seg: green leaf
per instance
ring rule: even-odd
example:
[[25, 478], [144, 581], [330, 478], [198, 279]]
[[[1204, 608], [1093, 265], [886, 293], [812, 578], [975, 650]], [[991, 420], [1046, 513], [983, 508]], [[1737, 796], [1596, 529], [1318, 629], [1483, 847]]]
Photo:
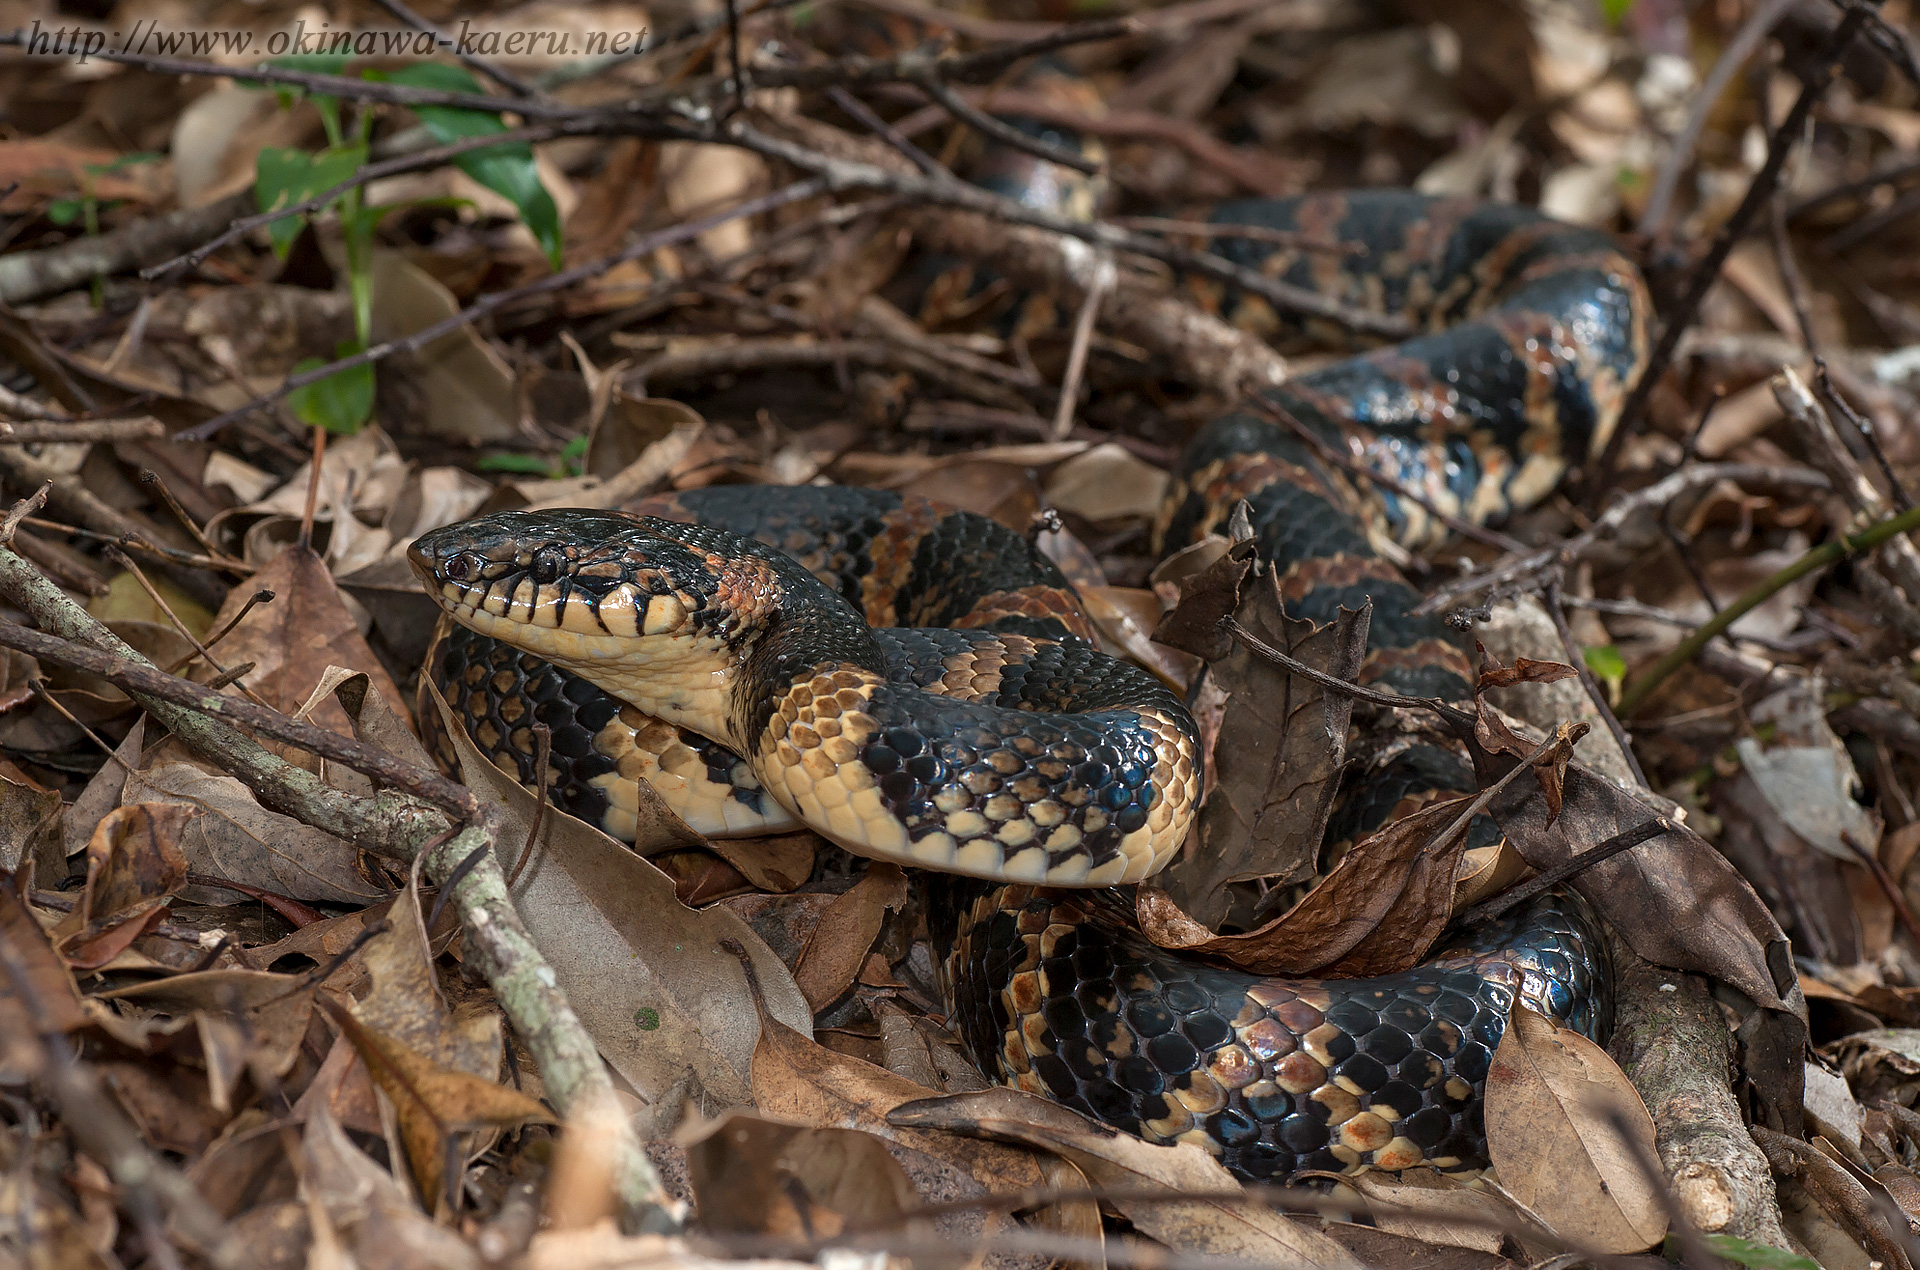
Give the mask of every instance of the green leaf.
[[1617, 645], [1586, 646], [1583, 651], [1583, 658], [1588, 667], [1597, 677], [1611, 684], [1622, 683], [1626, 674], [1626, 665]]
[[[1722, 1234], [1705, 1234], [1700, 1237], [1715, 1255], [1738, 1264], [1762, 1270], [1820, 1270], [1819, 1264], [1809, 1258], [1769, 1246], [1758, 1244], [1740, 1237]], [[1670, 1235], [1669, 1246], [1675, 1242]]]
[[47, 217], [53, 224], [63, 227], [71, 224], [79, 218], [84, 208], [79, 198], [64, 197], [55, 200], [46, 210]]
[[1608, 23], [1615, 26], [1619, 25], [1626, 17], [1633, 7], [1635, 0], [1600, 0], [1602, 13]]
[[475, 469], [480, 471], [525, 474], [540, 476], [550, 476], [554, 466], [549, 459], [537, 455], [517, 453], [496, 453], [480, 457], [474, 464]]
[[[374, 392], [374, 377], [372, 364], [362, 364], [338, 372], [326, 378], [296, 389], [287, 396], [287, 403], [293, 414], [304, 423], [323, 428], [332, 433], [350, 435], [358, 431], [371, 415]], [[294, 374], [302, 374], [328, 364], [321, 358], [307, 358], [295, 366]], [[337, 358], [344, 358], [362, 350], [355, 342], [344, 342], [336, 348]]]
[[[459, 168], [475, 181], [511, 201], [555, 268], [561, 264], [562, 232], [557, 206], [540, 180], [531, 144], [518, 141], [471, 152], [454, 161]], [[411, 108], [437, 142], [442, 145], [508, 131], [496, 113], [422, 104]], [[379, 77], [400, 84], [452, 93], [482, 93], [486, 91], [470, 73], [458, 67], [437, 63], [420, 63]]]
[[131, 167], [159, 161], [167, 157], [157, 152], [136, 152], [121, 156], [104, 165], [87, 165], [88, 169], [98, 174], [117, 172]]
[[[270, 211], [300, 203], [348, 179], [366, 160], [366, 147], [356, 144], [310, 153], [301, 150], [264, 147], [256, 159], [256, 200], [262, 211]], [[274, 253], [283, 260], [306, 221], [305, 215], [281, 218], [268, 226]]]

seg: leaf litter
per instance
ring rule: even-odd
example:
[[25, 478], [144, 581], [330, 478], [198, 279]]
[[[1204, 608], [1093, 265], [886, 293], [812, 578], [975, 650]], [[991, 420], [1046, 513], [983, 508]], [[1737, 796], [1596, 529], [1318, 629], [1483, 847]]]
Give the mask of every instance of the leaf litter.
[[[150, 283], [59, 262], [197, 208], [215, 233], [259, 179], [263, 150], [311, 159], [344, 118], [384, 156], [497, 118], [220, 88], [122, 63], [0, 59], [9, 99], [29, 103], [0, 157], [0, 413], [18, 433], [130, 417], [116, 439], [0, 440], [9, 496], [56, 487], [13, 543], [149, 659], [204, 684], [228, 669], [271, 706], [425, 767], [439, 706], [406, 704], [438, 617], [403, 565], [408, 540], [485, 507], [597, 505], [717, 483], [839, 481], [934, 495], [1029, 533], [1081, 589], [1104, 645], [1189, 693], [1210, 759], [1196, 836], [1135, 908], [1152, 937], [1215, 961], [1286, 975], [1381, 973], [1418, 962], [1452, 920], [1536, 873], [1560, 872], [1610, 923], [1617, 959], [1646, 958], [1725, 1018], [1734, 1065], [1708, 1053], [1731, 1118], [1652, 1125], [1606, 1054], [1515, 1012], [1487, 1096], [1499, 1191], [1409, 1175], [1350, 1179], [1341, 1215], [1308, 1220], [1230, 1199], [1143, 1201], [1143, 1188], [1239, 1195], [1200, 1147], [1150, 1148], [1004, 1090], [984, 1093], [945, 1029], [917, 900], [898, 872], [854, 864], [810, 833], [711, 844], [648, 801], [639, 857], [591, 828], [533, 802], [458, 740], [456, 773], [499, 817], [503, 871], [532, 846], [513, 901], [617, 1080], [618, 1102], [563, 1117], [461, 930], [403, 862], [274, 810], [99, 677], [8, 654], [0, 693], [0, 932], [19, 960], [0, 983], [0, 1062], [39, 1083], [0, 1119], [0, 1235], [69, 1265], [211, 1260], [256, 1265], [718, 1265], [860, 1237], [927, 1266], [1224, 1254], [1316, 1266], [1490, 1268], [1657, 1244], [1665, 1222], [1643, 1156], [1741, 1201], [1682, 1213], [1667, 1255], [1766, 1266], [1897, 1264], [1920, 1193], [1920, 896], [1913, 558], [1898, 544], [1834, 570], [1784, 578], [1799, 557], [1902, 506], [1920, 463], [1912, 209], [1913, 81], [1857, 42], [1796, 150], [1776, 221], [1739, 242], [1617, 461], [1504, 530], [1563, 556], [1450, 602], [1463, 627], [1520, 590], [1561, 609], [1565, 635], [1483, 667], [1480, 700], [1454, 726], [1505, 843], [1465, 850], [1461, 800], [1429, 802], [1323, 861], [1321, 839], [1374, 704], [1271, 661], [1221, 630], [1222, 616], [1332, 681], [1355, 678], [1366, 615], [1313, 630], [1246, 555], [1244, 521], [1163, 563], [1148, 530], [1181, 440], [1234, 394], [1118, 333], [1131, 313], [1097, 312], [1075, 388], [1072, 305], [1019, 329], [984, 321], [1005, 290], [918, 309], [887, 282], [936, 218], [843, 193], [726, 224], [498, 310], [378, 364], [367, 426], [325, 438], [268, 410], [207, 440], [176, 438], [355, 339], [403, 341], [482, 297], [607, 253], [789, 178], [737, 147], [567, 136], [383, 183], [364, 258], [346, 205], [229, 242], [196, 268]], [[1662, 294], [1683, 293], [1694, 250], [1728, 220], [1837, 18], [1818, 6], [1731, 4], [1311, 4], [1131, 7], [1125, 35], [1054, 52], [1104, 95], [1110, 212], [1153, 215], [1240, 194], [1370, 184], [1529, 203], [1630, 237]], [[129, 1140], [176, 1166], [233, 1235], [226, 1255], [198, 1243], [178, 1193], [164, 1236], [95, 1123], [52, 1094], [45, 1037], [62, 1036]], [[636, 98], [674, 84], [726, 95], [726, 34], [595, 67], [509, 56], [505, 69], [569, 101]], [[1567, 755], [1581, 720], [1528, 714], [1543, 683], [1594, 666], [1653, 788], [1632, 791]], [[613, 1179], [622, 1117], [638, 1125], [704, 1244], [617, 1229]], [[772, 7], [742, 17], [749, 60], [813, 68], [843, 51], [827, 18]], [[903, 86], [848, 81], [855, 98], [962, 172], [971, 142]], [[942, 18], [962, 50], [1043, 33], [1061, 14], [996, 2]], [[1401, 561], [1429, 590], [1499, 562], [1502, 546], [1461, 536]], [[1756, 584], [1771, 593], [1647, 695], [1629, 694], [1680, 640]], [[759, 86], [759, 111], [855, 145], [842, 102]], [[1804, 429], [1772, 386], [1783, 365], [1817, 386], [1816, 352], [1842, 454]], [[522, 32], [589, 19], [543, 7], [454, 9], [430, 18]], [[272, 743], [342, 798], [393, 793], [340, 764]], [[192, 19], [273, 31], [297, 15], [274, 3]], [[1701, 1145], [1750, 1134], [1765, 1186]], [[1708, 459], [1727, 467], [1655, 506], [1635, 498]], [[100, 21], [181, 20], [146, 0], [119, 0]], [[31, 0], [6, 24], [95, 21]], [[1875, 48], [1897, 48], [1913, 15], [1890, 2]], [[603, 14], [670, 32], [692, 13]], [[163, 607], [106, 545], [137, 562]]]

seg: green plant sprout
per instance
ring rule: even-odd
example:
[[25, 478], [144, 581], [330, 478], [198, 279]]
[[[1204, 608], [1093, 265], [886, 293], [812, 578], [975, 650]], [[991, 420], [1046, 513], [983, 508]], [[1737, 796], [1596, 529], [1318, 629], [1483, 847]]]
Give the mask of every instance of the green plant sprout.
[[[79, 178], [80, 189], [78, 195], [57, 199], [47, 207], [46, 215], [53, 224], [64, 228], [79, 219], [86, 237], [97, 237], [100, 232], [99, 214], [102, 209], [96, 194], [96, 180], [101, 176], [119, 172], [134, 166], [157, 161], [165, 156], [153, 152], [140, 152], [119, 157], [106, 164], [85, 164]], [[93, 307], [100, 308], [104, 305], [104, 275], [96, 273], [91, 281], [91, 296]], [[107, 206], [116, 206], [120, 200], [113, 200]]]
[[[296, 205], [350, 179], [368, 160], [374, 112], [360, 109], [350, 134], [344, 123], [338, 98], [278, 87], [276, 93], [285, 108], [309, 98], [319, 113], [329, 144], [315, 153], [291, 148], [263, 148], [256, 161], [255, 198], [263, 213]], [[474, 181], [508, 199], [532, 232], [553, 268], [560, 267], [563, 236], [556, 204], [540, 180], [531, 144], [518, 141], [471, 151], [454, 161]], [[380, 219], [397, 205], [368, 206], [363, 186], [355, 186], [331, 202], [342, 229], [355, 336], [336, 347], [336, 358], [345, 358], [369, 348], [372, 328], [372, 263], [374, 232]], [[338, 434], [356, 433], [372, 415], [375, 376], [371, 364], [361, 364], [289, 393], [288, 408], [304, 423]], [[507, 131], [498, 115], [484, 111], [422, 105], [413, 111], [438, 145]], [[364, 71], [363, 78], [452, 92], [482, 93], [482, 85], [464, 68], [424, 62], [395, 72]], [[339, 75], [352, 55], [326, 54], [273, 58], [270, 66]], [[274, 254], [283, 261], [309, 218], [304, 214], [291, 214], [268, 224]], [[300, 374], [328, 364], [318, 357], [301, 360], [292, 373]]]

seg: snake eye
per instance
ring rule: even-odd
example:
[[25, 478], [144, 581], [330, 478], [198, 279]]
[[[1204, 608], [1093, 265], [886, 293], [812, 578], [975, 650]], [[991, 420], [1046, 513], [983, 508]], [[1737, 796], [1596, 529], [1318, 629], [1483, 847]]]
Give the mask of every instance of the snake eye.
[[537, 584], [543, 585], [553, 583], [562, 573], [566, 558], [565, 548], [555, 545], [549, 545], [536, 550], [532, 558], [529, 572], [532, 580]]
[[484, 560], [470, 552], [462, 552], [447, 558], [440, 570], [449, 581], [462, 582], [479, 576], [484, 566]]

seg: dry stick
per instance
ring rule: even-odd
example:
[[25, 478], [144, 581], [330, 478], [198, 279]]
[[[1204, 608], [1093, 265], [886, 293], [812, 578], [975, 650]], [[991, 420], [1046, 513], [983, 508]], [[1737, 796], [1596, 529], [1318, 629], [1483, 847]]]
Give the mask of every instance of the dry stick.
[[913, 79], [913, 84], [957, 120], [1004, 146], [1089, 175], [1100, 175], [1104, 169], [1102, 164], [1089, 159], [1084, 155], [1029, 135], [973, 105], [952, 88], [932, 74]]
[[1533, 551], [1512, 555], [1468, 577], [1439, 585], [1414, 611], [1416, 615], [1426, 615], [1443, 610], [1474, 594], [1529, 582], [1545, 570], [1578, 562], [1600, 542], [1619, 532], [1637, 513], [1656, 512], [1692, 489], [1709, 487], [1721, 481], [1769, 484], [1779, 488], [1830, 489], [1832, 484], [1825, 475], [1809, 467], [1753, 464], [1719, 463], [1682, 467], [1652, 485], [1616, 499], [1589, 528], [1573, 538]]
[[163, 437], [165, 429], [156, 418], [141, 418], [53, 421], [10, 422], [0, 440], [10, 444], [109, 441]]
[[551, 727], [544, 723], [535, 723], [532, 728], [536, 743], [535, 762], [537, 778], [535, 814], [530, 825], [525, 845], [512, 871], [507, 875], [506, 885], [509, 892], [515, 886], [530, 861], [537, 842], [540, 838], [548, 808], [549, 765], [551, 748]]
[[1787, 213], [1788, 220], [1792, 221], [1832, 203], [1872, 191], [1883, 185], [1896, 183], [1920, 172], [1920, 160], [1907, 160], [1890, 166], [1864, 178], [1833, 187], [1791, 205]]
[[1643, 372], [1621, 410], [1615, 429], [1590, 475], [1590, 489], [1603, 489], [1627, 437], [1643, 412], [1657, 382], [1663, 377], [1686, 330], [1690, 327], [1706, 295], [1718, 279], [1726, 259], [1759, 211], [1770, 199], [1788, 157], [1797, 144], [1814, 104], [1824, 93], [1837, 71], [1835, 59], [1845, 52], [1868, 18], [1865, 9], [1850, 9], [1829, 39], [1821, 66], [1804, 81], [1802, 90], [1780, 125], [1770, 134], [1767, 158], [1734, 213], [1722, 224], [1705, 256], [1694, 269], [1688, 289], [1667, 322]]
[[1815, 370], [1815, 390], [1828, 407], [1855, 428], [1888, 484], [1890, 492], [1897, 507], [1904, 511], [1915, 505], [1905, 489], [1881, 443], [1876, 429], [1870, 420], [1856, 412], [1840, 393], [1824, 357], [1817, 355], [1813, 359]]
[[318, 492], [324, 473], [323, 461], [325, 453], [327, 430], [317, 424], [312, 427], [313, 435], [309, 478], [298, 538], [298, 544], [301, 552], [311, 551], [311, 537], [317, 511]]
[[288, 376], [277, 388], [206, 422], [174, 434], [177, 440], [206, 440], [231, 423], [280, 400], [301, 387], [358, 366], [375, 363], [400, 353], [415, 351], [494, 312], [509, 303], [552, 292], [598, 276], [624, 262], [695, 237], [715, 227], [826, 192], [828, 183], [812, 178], [712, 215], [646, 235], [616, 254], [526, 284], [486, 295], [457, 313], [405, 337], [381, 343], [353, 355], [303, 373]]
[[52, 488], [52, 481], [48, 480], [41, 485], [33, 495], [16, 503], [0, 521], [0, 546], [11, 546], [22, 521], [44, 505]]
[[28, 515], [22, 522], [26, 526], [144, 552], [164, 562], [192, 567], [226, 570], [230, 572], [249, 573], [253, 571], [251, 566], [154, 544], [139, 535], [106, 533]]
[[1871, 1197], [1841, 1165], [1808, 1143], [1757, 1124], [1749, 1128], [1776, 1175], [1793, 1176], [1800, 1180], [1824, 1212], [1859, 1242], [1868, 1254], [1892, 1270], [1914, 1270], [1900, 1236], [1912, 1240], [1911, 1230], [1903, 1214], [1894, 1218], [1872, 1211]]
[[827, 88], [828, 99], [870, 131], [884, 140], [928, 176], [937, 178], [951, 176], [938, 161], [912, 142], [910, 138], [876, 113], [865, 103], [842, 87], [837, 85]]
[[1370, 467], [1336, 448], [1315, 434], [1287, 410], [1261, 396], [1248, 396], [1242, 403], [1287, 427], [1324, 459], [1367, 482], [1383, 487], [1419, 506], [1453, 531], [1506, 552], [1525, 552], [1528, 546], [1514, 538], [1446, 511], [1424, 495], [1393, 476]]
[[478, 820], [483, 807], [470, 790], [435, 773], [398, 759], [388, 751], [314, 725], [294, 720], [278, 711], [166, 674], [151, 665], [10, 622], [0, 622], [0, 646], [27, 653], [41, 660], [94, 673], [128, 692], [180, 705], [230, 723], [237, 724], [337, 762], [467, 820]]
[[67, 412], [56, 404], [39, 402], [0, 384], [0, 411], [16, 419], [29, 419], [47, 421], [63, 421], [70, 418]]
[[1637, 783], [1644, 788], [1652, 788], [1633, 750], [1631, 739], [1607, 701], [1605, 693], [1576, 642], [1565, 615], [1558, 583], [1551, 583], [1543, 590], [1543, 603], [1568, 656], [1569, 664], [1573, 666], [1598, 714], [1610, 731]]
[[545, 123], [467, 139], [359, 166], [351, 176], [323, 192], [290, 205], [236, 219], [212, 239], [186, 253], [140, 271], [139, 278], [152, 282], [178, 270], [196, 268], [221, 248], [253, 230], [291, 216], [323, 211], [348, 191], [387, 177], [441, 166], [467, 154], [499, 145], [541, 142], [569, 135], [587, 135], [591, 130]]
[[1076, 318], [1068, 360], [1062, 379], [1060, 392], [1052, 427], [1051, 440], [1064, 440], [1072, 428], [1080, 383], [1085, 369], [1092, 335], [1102, 299], [1115, 282], [1116, 270], [1109, 254], [1102, 251]]
[[1676, 825], [1665, 817], [1657, 817], [1616, 834], [1554, 867], [1494, 897], [1455, 915], [1453, 921], [1464, 928], [1493, 920], [1518, 905], [1562, 884], [1593, 866], [1634, 847], [1673, 831]]
[[[1703, 623], [1672, 611], [1637, 601], [1596, 598], [1562, 594], [1560, 598], [1563, 607], [1588, 610], [1609, 615], [1640, 619], [1690, 630], [1696, 629]], [[1803, 652], [1811, 643], [1826, 641], [1830, 636], [1809, 632], [1815, 639], [1798, 638], [1778, 639], [1767, 636], [1741, 634], [1737, 639], [1774, 651], [1789, 653]]]
[[[143, 468], [139, 474], [140, 481], [156, 492], [177, 520], [206, 551], [209, 556], [220, 558], [230, 558], [208, 538], [201, 527], [187, 511], [157, 472]], [[234, 564], [245, 564], [236, 559]]]
[[1654, 240], [1664, 236], [1670, 208], [1681, 175], [1693, 153], [1711, 110], [1730, 83], [1775, 25], [1792, 9], [1796, 0], [1767, 0], [1744, 21], [1739, 29], [1723, 49], [1690, 106], [1688, 115], [1660, 168], [1635, 231]]
[[[256, 606], [271, 602], [277, 594], [269, 588], [259, 588], [251, 595], [237, 613], [206, 639], [205, 646], [209, 650], [227, 636]], [[166, 669], [166, 673], [176, 675], [200, 654], [196, 653], [181, 659]]]
[[1920, 508], [1915, 508], [1880, 522], [1856, 534], [1846, 535], [1812, 549], [1792, 564], [1746, 590], [1713, 619], [1691, 634], [1632, 684], [1623, 695], [1619, 712], [1629, 716], [1662, 681], [1692, 660], [1712, 637], [1726, 630], [1733, 622], [1794, 581], [1847, 557], [1871, 549], [1900, 534], [1920, 528]]
[[413, 29], [433, 36], [437, 47], [477, 73], [493, 80], [520, 97], [532, 97], [538, 95], [535, 88], [511, 73], [486, 60], [467, 51], [462, 44], [445, 35], [437, 26], [410, 8], [400, 0], [374, 0], [382, 8]]
[[273, 708], [252, 689], [243, 683], [238, 682], [240, 673], [220, 664], [180, 618], [170, 604], [127, 554], [115, 548], [109, 548], [107, 554], [130, 573], [175, 629], [190, 645], [200, 659], [205, 661], [215, 672], [237, 686], [249, 699], [264, 708]]
[[1251, 651], [1294, 674], [1371, 704], [1398, 709], [1429, 709], [1450, 720], [1472, 726], [1474, 717], [1440, 698], [1411, 697], [1362, 686], [1315, 669], [1268, 645], [1229, 614], [1220, 620], [1219, 626], [1248, 646]]

